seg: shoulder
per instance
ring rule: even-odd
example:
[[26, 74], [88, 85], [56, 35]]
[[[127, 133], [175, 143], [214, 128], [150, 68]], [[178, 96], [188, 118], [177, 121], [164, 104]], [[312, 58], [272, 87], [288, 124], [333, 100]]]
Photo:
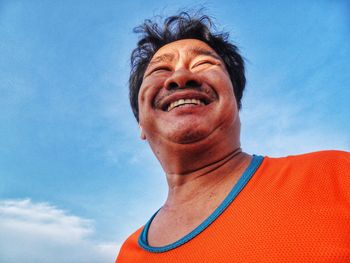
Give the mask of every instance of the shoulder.
[[265, 157], [265, 174], [268, 173], [274, 178], [283, 179], [283, 182], [300, 187], [302, 186], [305, 190], [310, 189], [310, 187], [317, 189], [322, 189], [327, 192], [345, 192], [350, 194], [350, 153], [348, 152], [335, 150], [328, 150], [326, 151], [320, 151], [297, 155], [293, 155], [284, 157], [276, 158]]
[[317, 171], [321, 171], [327, 173], [338, 171], [341, 173], [349, 172], [350, 166], [350, 154], [349, 152], [334, 150], [329, 150], [325, 151], [321, 151], [315, 152], [299, 155], [289, 157], [290, 161], [299, 164], [297, 165], [306, 169], [313, 169]]
[[315, 161], [319, 160], [322, 161], [327, 161], [325, 160], [334, 161], [350, 161], [350, 153], [345, 151], [335, 150], [323, 150], [325, 151], [320, 151], [303, 154], [297, 155], [292, 155], [287, 157], [291, 158], [300, 159]]
[[133, 233], [126, 239], [121, 247], [117, 257], [116, 262], [130, 262], [130, 258], [132, 254], [133, 255], [137, 254], [140, 248], [138, 244], [138, 239], [142, 231], [143, 227], [141, 227]]
[[266, 156], [262, 166], [264, 172], [275, 176], [279, 176], [284, 178], [308, 180], [321, 182], [322, 181], [329, 181], [327, 182], [337, 181], [342, 184], [350, 185], [350, 154], [349, 152], [334, 150], [329, 150], [325, 151], [320, 151], [297, 155], [292, 155], [284, 157], [272, 158]]
[[345, 151], [333, 150], [326, 150], [324, 151], [320, 151], [302, 154], [276, 158], [266, 157], [267, 161], [277, 165], [295, 165], [300, 168], [315, 167], [313, 168], [322, 167], [337, 167], [335, 166], [348, 167], [349, 169], [350, 163], [350, 153]]

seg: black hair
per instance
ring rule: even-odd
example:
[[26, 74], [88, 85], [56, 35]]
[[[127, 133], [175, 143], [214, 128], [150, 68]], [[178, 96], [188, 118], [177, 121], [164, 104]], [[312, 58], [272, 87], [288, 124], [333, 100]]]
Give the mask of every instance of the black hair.
[[139, 113], [138, 100], [138, 95], [145, 71], [154, 54], [163, 46], [172, 42], [183, 39], [197, 39], [206, 43], [221, 57], [224, 62], [232, 83], [237, 104], [239, 109], [241, 108], [241, 101], [246, 81], [244, 70], [244, 61], [239, 52], [237, 46], [229, 42], [229, 32], [214, 32], [215, 26], [210, 17], [203, 15], [195, 15], [191, 16], [188, 12], [182, 12], [177, 15], [168, 17], [163, 21], [163, 25], [160, 25], [155, 21], [149, 19], [145, 20], [143, 24], [133, 29], [135, 33], [142, 35], [131, 55], [131, 71], [129, 81], [129, 97], [132, 109], [136, 119], [139, 121], [138, 117]]

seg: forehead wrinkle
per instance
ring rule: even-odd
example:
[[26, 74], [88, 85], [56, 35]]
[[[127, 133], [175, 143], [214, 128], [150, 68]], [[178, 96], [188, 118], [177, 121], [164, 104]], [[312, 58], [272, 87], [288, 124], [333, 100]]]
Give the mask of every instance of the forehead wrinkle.
[[221, 58], [213, 51], [206, 49], [197, 47], [193, 47], [191, 48], [186, 52], [189, 54], [191, 54], [197, 56], [201, 55], [208, 56], [212, 57], [216, 59], [221, 60]]
[[166, 53], [161, 55], [160, 55], [150, 61], [152, 62], [149, 63], [149, 67], [150, 66], [157, 63], [162, 62], [169, 62], [173, 60], [175, 55], [171, 53]]

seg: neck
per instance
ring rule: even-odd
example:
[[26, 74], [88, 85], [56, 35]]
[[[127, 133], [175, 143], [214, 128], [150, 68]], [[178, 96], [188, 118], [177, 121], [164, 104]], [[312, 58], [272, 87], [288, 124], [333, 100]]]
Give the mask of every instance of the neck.
[[250, 162], [251, 156], [242, 152], [240, 146], [239, 133], [240, 127], [238, 118], [236, 118], [234, 123], [215, 129], [215, 131], [205, 138], [196, 142], [185, 144], [173, 142], [166, 137], [161, 137], [157, 135], [148, 134], [148, 139], [151, 147], [161, 164], [166, 173], [169, 189], [168, 198], [165, 205], [185, 204], [187, 201], [194, 202], [202, 197], [212, 193], [220, 196], [220, 190], [226, 190], [230, 188], [235, 181], [243, 172]]
[[165, 207], [169, 207], [174, 208], [195, 202], [203, 197], [208, 195], [208, 193], [215, 193], [227, 185], [231, 186], [233, 181], [235, 183], [249, 164], [251, 156], [242, 152], [241, 148], [237, 148], [225, 156], [193, 171], [184, 174], [168, 173], [167, 176], [167, 180], [169, 188], [168, 196]]

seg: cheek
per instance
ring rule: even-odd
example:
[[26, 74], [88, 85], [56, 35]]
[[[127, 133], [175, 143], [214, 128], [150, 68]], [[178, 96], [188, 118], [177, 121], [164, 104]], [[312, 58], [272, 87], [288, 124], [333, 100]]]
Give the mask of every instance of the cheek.
[[155, 119], [154, 112], [153, 101], [160, 89], [158, 84], [153, 81], [148, 80], [144, 80], [144, 81], [141, 86], [138, 96], [139, 114], [139, 124], [143, 127], [145, 135], [147, 132], [148, 134], [149, 129], [152, 129], [153, 123], [154, 117]]
[[164, 85], [164, 78], [156, 77], [151, 77], [153, 78], [145, 79], [142, 84], [139, 92], [138, 99], [139, 106], [141, 109], [141, 105], [146, 106], [144, 105], [152, 106], [153, 102], [154, 99], [161, 90]]
[[[219, 107], [217, 108], [217, 112], [220, 116], [220, 118], [227, 120], [231, 120], [237, 118], [238, 110], [236, 100], [234, 93], [233, 86], [229, 77], [224, 71], [220, 70], [212, 70], [204, 76], [207, 82], [211, 87], [217, 94], [219, 101]], [[227, 122], [230, 123], [230, 121]]]
[[223, 97], [227, 97], [227, 96], [231, 98], [234, 97], [233, 87], [230, 79], [228, 75], [226, 74], [221, 70], [213, 70], [211, 71], [206, 73], [203, 77], [204, 81], [206, 81], [215, 91], [218, 95], [221, 100], [222, 98]]
[[146, 111], [152, 106], [152, 94], [149, 89], [142, 87], [140, 90], [138, 97], [138, 101], [139, 109], [140, 114], [144, 113]]

